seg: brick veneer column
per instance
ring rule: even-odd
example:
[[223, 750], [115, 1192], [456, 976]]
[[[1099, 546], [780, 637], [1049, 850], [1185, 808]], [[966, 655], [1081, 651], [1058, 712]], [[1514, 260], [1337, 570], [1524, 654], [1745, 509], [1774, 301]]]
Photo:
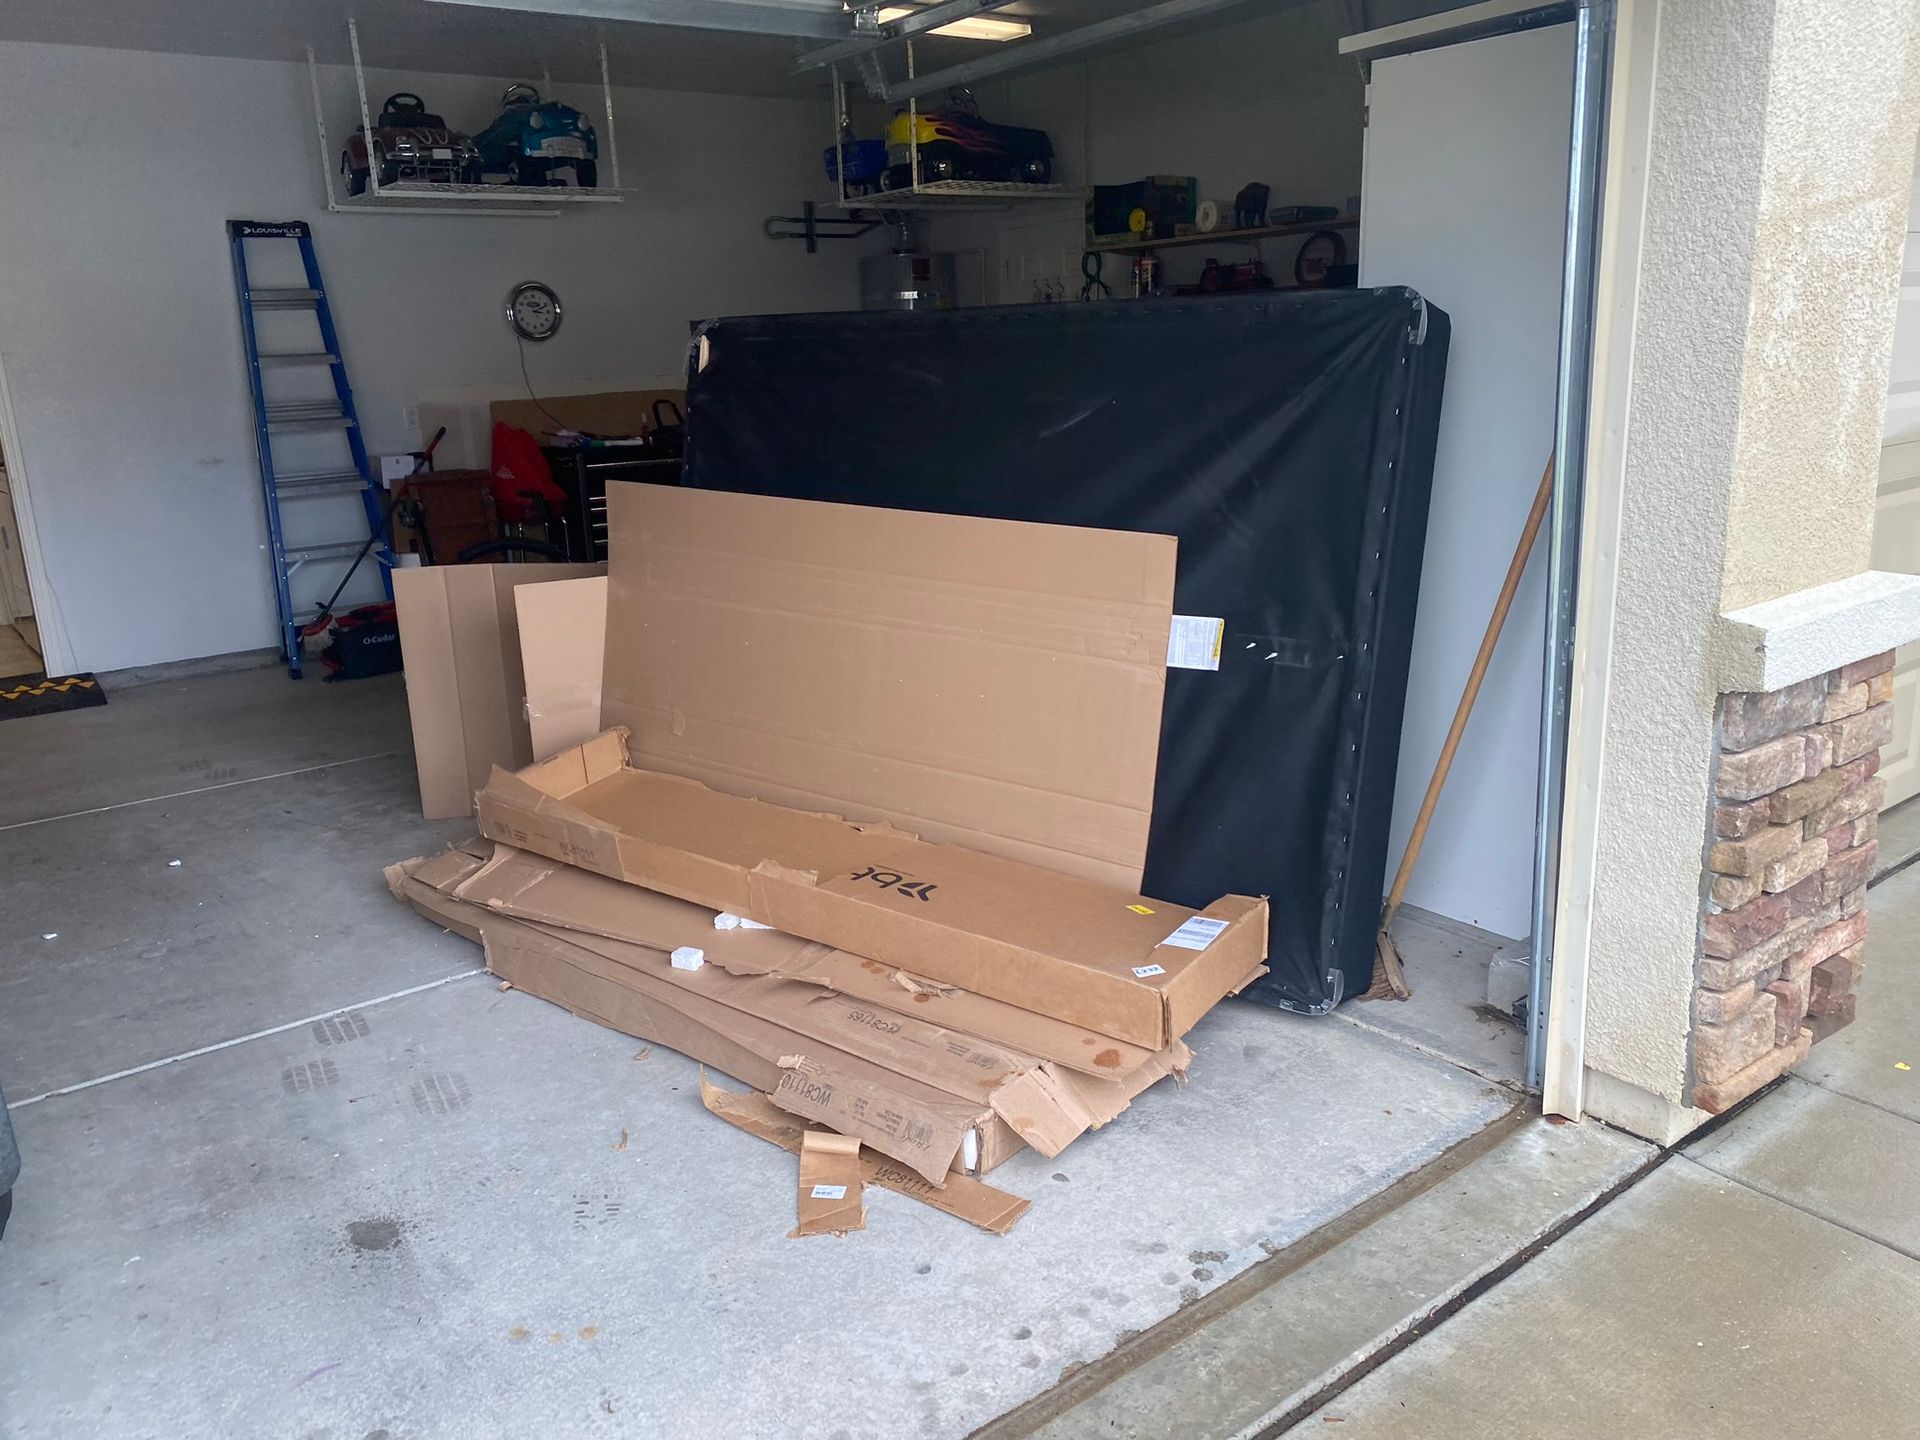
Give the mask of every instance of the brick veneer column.
[[1714, 810], [1705, 866], [1707, 880], [1691, 1049], [1695, 1106], [1716, 1114], [1776, 1078], [1804, 1057], [1812, 1043], [1852, 1021], [1867, 929], [1866, 890], [1877, 859], [1877, 825], [1885, 787], [1877, 775], [1880, 748], [1892, 738], [1892, 653], [1887, 653], [1778, 691], [1728, 694], [1721, 700]]

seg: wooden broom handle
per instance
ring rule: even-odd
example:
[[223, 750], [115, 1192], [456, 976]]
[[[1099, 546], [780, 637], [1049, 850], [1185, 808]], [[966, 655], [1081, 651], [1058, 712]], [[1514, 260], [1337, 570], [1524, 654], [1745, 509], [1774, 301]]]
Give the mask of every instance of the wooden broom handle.
[[1408, 840], [1383, 913], [1382, 930], [1389, 928], [1403, 899], [1430, 822], [1508, 615], [1551, 499], [1555, 469], [1554, 457], [1550, 455], [1512, 560]]

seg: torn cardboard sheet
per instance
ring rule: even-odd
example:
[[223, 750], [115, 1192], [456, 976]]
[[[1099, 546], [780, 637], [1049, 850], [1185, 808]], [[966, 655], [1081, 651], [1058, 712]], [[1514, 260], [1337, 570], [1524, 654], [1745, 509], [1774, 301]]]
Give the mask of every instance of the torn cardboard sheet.
[[[671, 962], [669, 933], [648, 946], [513, 918], [458, 897], [463, 876], [507, 875], [513, 867], [482, 868], [471, 856], [456, 851], [418, 863], [415, 878], [401, 877], [396, 893], [444, 927], [485, 939], [489, 968], [517, 987], [621, 1031], [670, 1046], [773, 1094], [787, 1109], [863, 1138], [874, 1148], [907, 1164], [936, 1184], [955, 1166], [973, 1173], [990, 1170], [1028, 1144], [1052, 1156], [1073, 1138], [1120, 1115], [1137, 1095], [1169, 1074], [1183, 1074], [1192, 1056], [1180, 1043], [1113, 1077], [1081, 1074], [918, 1016], [883, 1009], [808, 981], [773, 973], [736, 974], [714, 964], [683, 971]], [[662, 897], [651, 898], [689, 912], [684, 923], [698, 927], [705, 912]], [[440, 874], [450, 890], [436, 890], [416, 878], [426, 873]]]
[[[934, 1085], [945, 1093], [991, 1109], [1021, 1140], [1052, 1157], [1075, 1137], [1116, 1117], [1140, 1091], [1171, 1073], [1184, 1073], [1191, 1055], [1179, 1041], [1162, 1052], [1133, 1051], [1123, 1069], [1117, 1042], [947, 987], [946, 1002], [987, 1021], [987, 1033], [935, 1020], [920, 1001], [932, 991], [886, 985], [883, 967], [775, 932], [713, 932], [701, 908], [501, 846], [486, 864], [451, 876], [450, 893], [469, 904], [538, 923], [589, 951], [644, 972], [659, 972], [659, 955], [677, 956], [685, 937], [703, 938], [716, 964], [688, 969], [674, 960], [662, 979], [825, 1044]], [[817, 1084], [832, 1084], [803, 1059], [791, 1063], [783, 1056], [777, 1093], [804, 1114]], [[1018, 1045], [1021, 1033], [1039, 1035], [1074, 1056], [1075, 1073]], [[821, 978], [828, 961], [839, 979], [868, 984], [889, 1008], [883, 1010]], [[594, 917], [596, 930], [578, 933], [552, 921], [569, 913]], [[990, 1155], [1002, 1149], [991, 1127], [981, 1141]], [[597, 933], [601, 928], [619, 928], [631, 941]]]
[[859, 1157], [860, 1145], [857, 1139], [825, 1130], [809, 1129], [803, 1134], [799, 1157], [797, 1192], [797, 1225], [789, 1239], [827, 1234], [842, 1235], [865, 1227], [864, 1179]]
[[1140, 887], [1156, 774], [1177, 546], [1168, 536], [646, 485], [608, 485], [610, 555], [604, 717], [631, 730], [636, 764], [793, 807], [832, 810], [1132, 890]]
[[861, 1138], [939, 1186], [972, 1148], [984, 1161], [1001, 1162], [1021, 1147], [1018, 1138], [985, 1104], [956, 1098], [927, 1083], [682, 989], [674, 981], [711, 972], [673, 972], [661, 957], [659, 975], [636, 971], [522, 922], [491, 916], [481, 921], [488, 969], [520, 989], [624, 1033], [669, 1047], [774, 1095], [785, 1109]]
[[1268, 907], [1262, 899], [1227, 895], [1206, 908], [1205, 917], [1222, 923], [1202, 949], [1168, 942], [1202, 912], [959, 846], [932, 844], [895, 831], [720, 793], [696, 782], [629, 766], [624, 732], [616, 729], [515, 775], [496, 768], [479, 797], [480, 829], [491, 839], [715, 909], [752, 917], [786, 931], [1153, 1049], [1163, 1048], [1252, 976], [1265, 957]]
[[[1003, 1235], [1029, 1210], [1031, 1202], [964, 1175], [948, 1175], [945, 1186], [937, 1189], [915, 1173], [893, 1161], [862, 1151], [860, 1159], [864, 1181], [911, 1197], [993, 1233]], [[737, 1128], [797, 1154], [807, 1125], [779, 1108], [764, 1094], [727, 1091], [701, 1076], [701, 1099], [707, 1109]]]

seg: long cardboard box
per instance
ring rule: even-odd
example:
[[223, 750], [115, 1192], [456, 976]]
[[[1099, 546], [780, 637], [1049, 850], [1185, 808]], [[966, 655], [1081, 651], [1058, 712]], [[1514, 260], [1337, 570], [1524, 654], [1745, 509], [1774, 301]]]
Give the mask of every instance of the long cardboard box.
[[681, 945], [701, 946], [707, 962], [739, 975], [777, 975], [830, 989], [857, 1000], [978, 1037], [1101, 1080], [1121, 1080], [1160, 1060], [1160, 1053], [1001, 1001], [919, 976], [887, 964], [773, 930], [715, 927], [711, 910], [509, 846], [475, 842], [473, 866], [457, 867], [438, 857], [421, 868], [435, 867], [445, 892], [500, 914], [566, 930], [631, 942], [667, 952]]
[[1166, 1049], [1216, 1003], [1260, 974], [1267, 940], [1267, 903], [1255, 897], [1225, 896], [1202, 912], [958, 846], [929, 843], [886, 825], [866, 825], [717, 792], [695, 781], [634, 768], [627, 761], [625, 732], [617, 728], [516, 774], [496, 768], [478, 797], [479, 827], [488, 838], [804, 937], [1152, 1049]]
[[633, 484], [608, 486], [610, 548], [603, 723], [628, 727], [634, 764], [780, 804], [890, 822], [936, 841], [959, 844], [1134, 890], [1140, 886], [1154, 792], [1175, 577], [1176, 541], [1168, 536]]
[[604, 574], [604, 567], [591, 565], [507, 564], [499, 565], [443, 565], [392, 572], [422, 810], [429, 819], [469, 816], [474, 795], [493, 766], [518, 767], [535, 760], [525, 712], [525, 683], [515, 596], [524, 585]]
[[1052, 1157], [1081, 1133], [1113, 1119], [1144, 1088], [1187, 1066], [1185, 1046], [1173, 1047], [1124, 1075], [1090, 1077], [917, 1016], [885, 1012], [816, 983], [756, 969], [735, 973], [701, 955], [693, 969], [679, 968], [670, 957], [701, 945], [750, 938], [713, 930], [709, 913], [667, 897], [651, 896], [660, 913], [642, 929], [652, 939], [635, 943], [510, 917], [461, 894], [470, 887], [543, 864], [509, 850], [487, 862], [459, 851], [390, 868], [389, 882], [398, 894], [441, 923], [484, 941], [490, 968], [535, 995], [702, 1059], [774, 1095], [785, 1107], [860, 1138], [936, 1181], [957, 1163], [969, 1171], [988, 1171], [1026, 1143]]

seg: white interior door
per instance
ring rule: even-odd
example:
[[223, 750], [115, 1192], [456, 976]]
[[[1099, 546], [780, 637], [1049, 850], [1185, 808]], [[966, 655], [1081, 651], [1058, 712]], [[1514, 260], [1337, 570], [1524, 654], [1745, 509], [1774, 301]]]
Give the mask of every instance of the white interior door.
[[[1920, 164], [1918, 160], [1902, 268], [1900, 297], [1884, 430], [1872, 564], [1876, 569], [1920, 574]], [[1920, 644], [1902, 649], [1895, 675], [1895, 734], [1881, 759], [1889, 806], [1920, 794]]]
[[[1451, 316], [1452, 326], [1396, 789], [1388, 873], [1397, 865], [1552, 448], [1574, 65], [1574, 26], [1558, 24], [1375, 61], [1368, 93], [1359, 278], [1362, 286], [1410, 285]], [[1537, 544], [1408, 890], [1410, 903], [1506, 936], [1523, 936], [1530, 921], [1544, 640], [1545, 570]]]

